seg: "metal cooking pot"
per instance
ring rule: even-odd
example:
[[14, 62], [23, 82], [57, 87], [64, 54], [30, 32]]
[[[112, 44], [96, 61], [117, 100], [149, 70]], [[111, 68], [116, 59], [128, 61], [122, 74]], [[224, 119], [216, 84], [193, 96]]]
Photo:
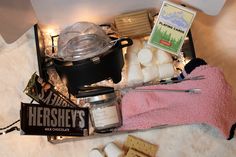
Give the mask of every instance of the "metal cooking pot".
[[54, 63], [56, 70], [61, 78], [61, 79], [66, 81], [66, 83], [68, 90], [71, 94], [76, 96], [81, 87], [88, 85], [107, 79], [111, 78], [114, 83], [118, 83], [121, 79], [121, 75], [122, 69], [124, 65], [124, 61], [123, 57], [122, 48], [129, 46], [133, 44], [132, 40], [129, 38], [123, 38], [116, 40], [116, 41], [112, 47], [101, 54], [86, 59], [73, 61], [67, 61], [54, 58]]

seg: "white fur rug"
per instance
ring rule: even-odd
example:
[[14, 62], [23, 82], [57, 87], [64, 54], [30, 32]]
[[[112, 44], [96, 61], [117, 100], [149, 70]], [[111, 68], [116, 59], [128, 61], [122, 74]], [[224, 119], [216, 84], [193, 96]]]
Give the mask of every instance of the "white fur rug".
[[[0, 120], [0, 127], [5, 126], [18, 119], [19, 119], [20, 102], [28, 102], [31, 100], [22, 92], [32, 74], [37, 70], [37, 63], [33, 29], [31, 29], [17, 41], [10, 45], [5, 44], [0, 37]], [[165, 129], [158, 129], [142, 132], [137, 132], [132, 134], [143, 139], [159, 145], [160, 148], [158, 152], [157, 156], [162, 157], [223, 157], [236, 157], [236, 139], [234, 139], [227, 141], [216, 129], [206, 125], [200, 124], [195, 124], [193, 125], [188, 125], [164, 128]], [[125, 140], [128, 134], [105, 137], [87, 140], [68, 142], [54, 145], [48, 142], [46, 137], [42, 136], [23, 136], [18, 132], [14, 132], [4, 135], [0, 135], [0, 157], [42, 157], [40, 156], [47, 157], [87, 157], [90, 149], [97, 147], [101, 148], [106, 144], [113, 141], [121, 145]]]

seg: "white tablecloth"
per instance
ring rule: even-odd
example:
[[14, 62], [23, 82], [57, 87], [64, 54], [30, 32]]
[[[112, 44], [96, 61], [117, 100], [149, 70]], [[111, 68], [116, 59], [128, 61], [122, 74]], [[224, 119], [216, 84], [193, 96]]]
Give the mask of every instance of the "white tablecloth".
[[[31, 100], [22, 92], [32, 74], [38, 69], [33, 28], [27, 32], [27, 33], [14, 43], [10, 45], [5, 44], [1, 38], [0, 43], [0, 122], [0, 127], [5, 126], [18, 119], [19, 119], [20, 103], [23, 102], [28, 102]], [[236, 151], [236, 140], [227, 141], [216, 129], [206, 125], [200, 124], [193, 125], [189, 125], [172, 127], [141, 132], [131, 133], [134, 135], [155, 144], [159, 145], [160, 148], [158, 152], [157, 156], [169, 157], [206, 156], [213, 156], [220, 157], [224, 156], [231, 157], [235, 157]], [[63, 157], [67, 156], [74, 157], [86, 157], [91, 149], [97, 147], [101, 148], [108, 143], [113, 141], [121, 146], [128, 134], [119, 135], [86, 140], [69, 142], [58, 144], [50, 144], [45, 136], [24, 136], [17, 132], [13, 132], [8, 134], [0, 136], [0, 157], [11, 157], [15, 156], [24, 157], [38, 157], [42, 156], [59, 157]]]

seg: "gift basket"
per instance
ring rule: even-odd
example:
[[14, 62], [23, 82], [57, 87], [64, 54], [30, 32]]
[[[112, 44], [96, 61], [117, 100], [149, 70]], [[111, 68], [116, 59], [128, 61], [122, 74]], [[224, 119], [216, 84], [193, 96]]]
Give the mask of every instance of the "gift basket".
[[85, 112], [89, 119], [88, 126], [83, 130], [80, 137], [74, 137], [73, 134], [64, 134], [56, 136], [48, 136], [48, 140], [53, 143], [61, 142], [73, 139], [83, 139], [122, 133], [128, 132], [127, 131], [118, 129], [123, 125], [122, 117], [121, 100], [124, 94], [136, 87], [141, 87], [145, 85], [165, 84], [172, 81], [180, 75], [186, 64], [190, 60], [195, 58], [195, 54], [191, 32], [190, 30], [183, 41], [179, 55], [170, 54], [161, 49], [153, 47], [147, 43], [157, 16], [147, 10], [128, 13], [115, 17], [113, 24], [105, 24], [100, 26], [90, 22], [78, 22], [66, 28], [56, 35], [47, 35], [40, 31], [39, 25], [35, 25], [36, 46], [37, 50], [40, 76], [44, 81], [50, 84], [65, 97], [71, 102], [81, 108], [88, 108], [90, 113]]

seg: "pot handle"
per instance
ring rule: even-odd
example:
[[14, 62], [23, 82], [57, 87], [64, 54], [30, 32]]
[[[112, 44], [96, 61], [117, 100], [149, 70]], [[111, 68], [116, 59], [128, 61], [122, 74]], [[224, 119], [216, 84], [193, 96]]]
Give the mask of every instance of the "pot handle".
[[[119, 48], [122, 48], [133, 45], [133, 43], [132, 39], [125, 37], [118, 39], [117, 43], [116, 43]], [[127, 42], [122, 44], [123, 41], [125, 41]]]

